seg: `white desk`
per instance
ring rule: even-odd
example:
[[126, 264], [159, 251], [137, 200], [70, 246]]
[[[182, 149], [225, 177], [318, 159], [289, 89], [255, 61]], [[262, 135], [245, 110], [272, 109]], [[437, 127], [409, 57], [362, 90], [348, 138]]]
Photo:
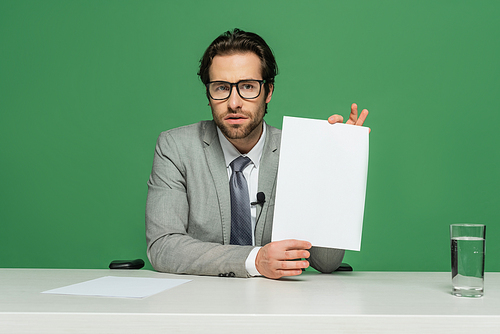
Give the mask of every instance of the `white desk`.
[[[474, 299], [454, 297], [450, 292], [450, 273], [372, 272], [351, 272], [326, 275], [307, 272], [298, 277], [275, 281], [263, 278], [248, 279], [170, 275], [149, 271], [106, 270], [0, 269], [0, 333], [228, 333], [308, 333], [312, 332], [341, 333], [500, 333], [500, 273], [486, 273], [484, 298]], [[42, 294], [43, 291], [104, 276], [119, 276], [193, 279], [190, 282], [144, 299], [133, 299]]]

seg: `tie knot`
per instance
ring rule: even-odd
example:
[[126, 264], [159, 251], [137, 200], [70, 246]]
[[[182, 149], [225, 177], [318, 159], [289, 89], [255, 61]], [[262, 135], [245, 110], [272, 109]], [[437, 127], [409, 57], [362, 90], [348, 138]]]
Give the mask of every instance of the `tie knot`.
[[233, 172], [241, 172], [251, 161], [251, 159], [245, 156], [239, 156], [239, 157], [233, 160], [230, 164], [231, 167]]

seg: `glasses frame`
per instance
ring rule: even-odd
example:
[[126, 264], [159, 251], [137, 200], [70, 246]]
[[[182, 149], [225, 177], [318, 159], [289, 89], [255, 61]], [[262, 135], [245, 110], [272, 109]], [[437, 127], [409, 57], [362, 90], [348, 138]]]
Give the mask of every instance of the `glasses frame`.
[[[243, 99], [248, 100], [255, 99], [259, 97], [262, 91], [262, 86], [265, 81], [266, 80], [250, 79], [244, 79], [246, 80], [241, 80], [235, 83], [224, 81], [219, 80], [213, 81], [208, 82], [205, 86], [206, 86], [207, 93], [211, 99], [216, 100], [225, 100], [229, 99], [231, 95], [233, 90], [233, 86], [236, 87], [237, 92], [239, 96]], [[259, 82], [259, 92], [256, 97], [249, 98], [243, 97], [240, 92], [238, 85], [243, 82], [246, 82], [249, 81]], [[223, 83], [228, 84], [230, 85], [230, 89], [229, 94], [226, 98], [214, 98], [210, 93], [209, 85], [213, 83]]]

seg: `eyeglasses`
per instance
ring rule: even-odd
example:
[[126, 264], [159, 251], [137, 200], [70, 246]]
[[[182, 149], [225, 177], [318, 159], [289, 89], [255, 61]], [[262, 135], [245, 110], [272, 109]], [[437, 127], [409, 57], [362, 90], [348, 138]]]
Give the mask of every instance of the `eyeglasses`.
[[232, 92], [233, 85], [235, 86], [240, 97], [244, 99], [253, 99], [257, 98], [260, 94], [262, 85], [264, 82], [264, 80], [241, 80], [241, 81], [234, 83], [223, 81], [212, 81], [206, 84], [208, 95], [214, 100], [224, 100], [229, 98]]

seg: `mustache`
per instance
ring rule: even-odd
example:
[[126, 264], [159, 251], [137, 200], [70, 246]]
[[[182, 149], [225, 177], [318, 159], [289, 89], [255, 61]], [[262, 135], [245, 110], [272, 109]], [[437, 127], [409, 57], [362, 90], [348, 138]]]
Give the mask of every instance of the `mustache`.
[[235, 114], [239, 114], [249, 118], [251, 118], [252, 114], [242, 110], [241, 108], [233, 109], [232, 110], [229, 106], [226, 112], [223, 116], [224, 117]]
[[233, 109], [229, 107], [227, 107], [227, 114], [237, 113], [244, 114], [243, 110], [241, 108]]

